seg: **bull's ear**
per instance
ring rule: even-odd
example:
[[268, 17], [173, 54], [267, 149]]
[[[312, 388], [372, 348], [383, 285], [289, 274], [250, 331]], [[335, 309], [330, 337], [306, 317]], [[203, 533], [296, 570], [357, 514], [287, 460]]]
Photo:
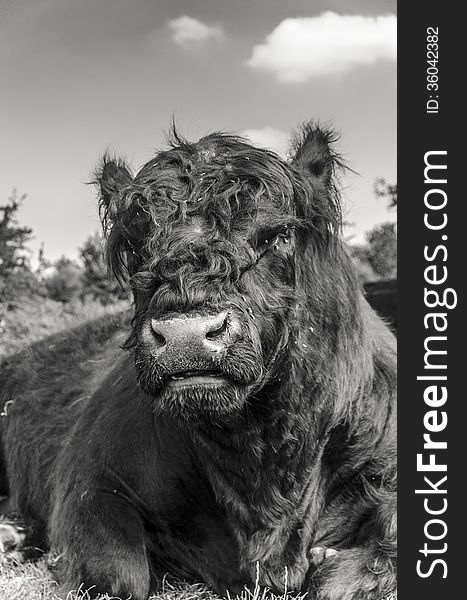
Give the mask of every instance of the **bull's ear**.
[[93, 183], [97, 185], [99, 192], [99, 206], [101, 218], [105, 230], [117, 218], [118, 214], [122, 190], [132, 181], [132, 177], [129, 167], [123, 159], [115, 158], [111, 158], [105, 154], [101, 161], [100, 166], [96, 169]]
[[328, 129], [324, 129], [311, 123], [305, 123], [295, 135], [292, 141], [292, 164], [296, 167], [307, 172], [314, 181], [321, 183], [326, 187], [330, 185], [336, 167], [341, 165], [341, 161], [333, 149], [333, 145], [338, 139], [334, 131]]
[[306, 175], [313, 185], [312, 203], [306, 197], [297, 203], [297, 214], [314, 229], [313, 241], [321, 240], [325, 246], [329, 247], [329, 241], [338, 239], [336, 233], [341, 230], [342, 218], [339, 195], [334, 176], [337, 167], [344, 167], [343, 162], [333, 148], [333, 144], [337, 141], [338, 137], [332, 129], [325, 129], [312, 123], [305, 123], [292, 139], [292, 146], [293, 154], [291, 160], [292, 165]]

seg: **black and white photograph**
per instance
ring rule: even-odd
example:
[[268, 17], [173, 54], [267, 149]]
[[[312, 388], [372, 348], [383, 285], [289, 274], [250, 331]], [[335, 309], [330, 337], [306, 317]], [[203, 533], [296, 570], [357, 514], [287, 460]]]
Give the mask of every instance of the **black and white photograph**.
[[[408, 596], [397, 583], [397, 332], [409, 317], [398, 318], [399, 291], [397, 282], [398, 190], [397, 153], [398, 18], [395, 0], [0, 0], [0, 600], [394, 600]], [[445, 400], [442, 324], [457, 304], [457, 293], [436, 263], [448, 255], [445, 176], [448, 154], [439, 146], [426, 148], [413, 163], [419, 180], [431, 186], [420, 199], [420, 220], [441, 242], [412, 250], [425, 256], [425, 314], [425, 355], [420, 348], [411, 373], [418, 390], [417, 450], [399, 459], [414, 472], [405, 489], [430, 521], [404, 545], [405, 564], [425, 586], [449, 572], [443, 549], [448, 528], [443, 513]], [[435, 22], [420, 22], [421, 78], [426, 97], [420, 110], [434, 120], [443, 108], [436, 56], [443, 37]], [[423, 531], [437, 550], [423, 549]], [[411, 246], [399, 263], [408, 269]], [[434, 64], [425, 65], [427, 47]], [[424, 505], [420, 489], [429, 485]], [[403, 195], [406, 207], [416, 199]]]

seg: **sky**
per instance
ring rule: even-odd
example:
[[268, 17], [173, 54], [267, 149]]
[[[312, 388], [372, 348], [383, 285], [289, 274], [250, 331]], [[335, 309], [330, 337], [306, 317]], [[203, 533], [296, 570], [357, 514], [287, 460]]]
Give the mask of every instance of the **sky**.
[[46, 258], [53, 260], [63, 255], [75, 257], [86, 238], [99, 228], [94, 187], [86, 184], [103, 151], [109, 150], [126, 158], [136, 170], [165, 146], [165, 135], [173, 116], [182, 135], [193, 142], [212, 130], [244, 134], [254, 143], [285, 153], [291, 130], [311, 119], [331, 126], [341, 134], [338, 149], [352, 170], [343, 174], [340, 183], [346, 220], [353, 224], [345, 231], [357, 241], [375, 224], [396, 218], [383, 200], [374, 198], [374, 181], [379, 177], [396, 182], [396, 1], [390, 0], [71, 0], [0, 0], [0, 204], [4, 203], [14, 188], [28, 195], [19, 213], [20, 222], [33, 228], [34, 239], [30, 245], [34, 252], [44, 242]]

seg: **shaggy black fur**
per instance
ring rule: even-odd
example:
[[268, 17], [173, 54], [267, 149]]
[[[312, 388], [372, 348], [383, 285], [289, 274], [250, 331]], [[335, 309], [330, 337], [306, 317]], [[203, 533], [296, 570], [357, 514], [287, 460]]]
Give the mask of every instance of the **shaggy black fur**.
[[[217, 133], [190, 144], [173, 132], [170, 148], [149, 161], [134, 177], [124, 162], [105, 156], [96, 174], [109, 263], [121, 281], [128, 279], [134, 295], [135, 310], [129, 337], [124, 318], [107, 318], [37, 344], [4, 362], [0, 374], [2, 450], [7, 476], [0, 491], [9, 494], [8, 509], [47, 528], [44, 543], [61, 555], [60, 577], [66, 589], [94, 585], [94, 590], [144, 600], [164, 572], [186, 579], [206, 582], [223, 594], [253, 582], [258, 562], [260, 583], [278, 592], [285, 588], [309, 591], [310, 597], [325, 600], [378, 600], [395, 589], [395, 409], [396, 369], [394, 336], [367, 304], [339, 237], [340, 213], [333, 172], [340, 161], [331, 149], [332, 135], [308, 123], [294, 139], [294, 157], [287, 163], [271, 152], [254, 148], [238, 137]], [[182, 352], [178, 358], [162, 361], [155, 349], [161, 345], [150, 323], [222, 314], [227, 314], [226, 332], [235, 318], [241, 329], [212, 359]], [[214, 368], [222, 377], [212, 382], [175, 387], [169, 383], [176, 372]]]

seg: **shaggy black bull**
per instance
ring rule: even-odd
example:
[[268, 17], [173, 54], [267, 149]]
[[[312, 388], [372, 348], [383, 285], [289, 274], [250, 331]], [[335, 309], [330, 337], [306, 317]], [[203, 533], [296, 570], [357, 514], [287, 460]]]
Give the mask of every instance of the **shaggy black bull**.
[[222, 594], [253, 584], [258, 566], [260, 584], [274, 589], [308, 590], [310, 598], [378, 600], [395, 589], [395, 351], [393, 335], [366, 302], [339, 237], [340, 213], [333, 175], [338, 159], [332, 151], [330, 134], [308, 124], [296, 138], [293, 158], [289, 162], [227, 134], [212, 134], [191, 145], [174, 134], [170, 150], [159, 153], [133, 177], [123, 161], [104, 158], [96, 177], [111, 269], [121, 278], [129, 277], [135, 308], [130, 335], [120, 350], [125, 318], [105, 318], [63, 335], [54, 336], [5, 361], [1, 371], [2, 490], [9, 497], [2, 509], [5, 517], [0, 533], [5, 556], [31, 544], [28, 534], [42, 535], [42, 545], [59, 553], [59, 577], [66, 589], [93, 586], [93, 591], [144, 600], [165, 572], [186, 580], [206, 582]]

